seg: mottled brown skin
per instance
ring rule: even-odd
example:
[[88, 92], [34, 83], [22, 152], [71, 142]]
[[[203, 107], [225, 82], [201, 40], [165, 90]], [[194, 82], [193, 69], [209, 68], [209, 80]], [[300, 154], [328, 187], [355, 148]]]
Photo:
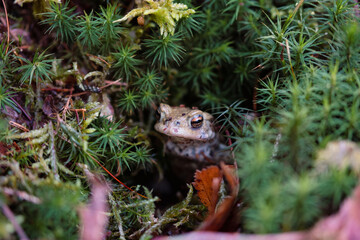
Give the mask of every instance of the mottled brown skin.
[[210, 114], [197, 109], [191, 109], [183, 106], [177, 107], [172, 107], [166, 104], [161, 104], [157, 110], [158, 120], [155, 126], [155, 130], [168, 136], [168, 139], [166, 143], [166, 151], [171, 157], [171, 165], [175, 174], [181, 176], [180, 178], [188, 182], [192, 181], [193, 175], [196, 169], [200, 169], [209, 165], [218, 163], [221, 161], [228, 161], [230, 158], [229, 152], [224, 150], [225, 146], [219, 142], [218, 137], [213, 126], [213, 116]]
[[[191, 109], [183, 106], [177, 107], [172, 107], [166, 104], [160, 104], [158, 111], [160, 114], [160, 118], [155, 125], [155, 129], [159, 132], [168, 135], [174, 139], [178, 138], [179, 140], [184, 139], [189, 139], [204, 142], [206, 142], [215, 138], [215, 132], [212, 126], [212, 122], [213, 118], [210, 114], [197, 109]], [[191, 126], [191, 119], [198, 115], [203, 115], [203, 123], [197, 128]]]

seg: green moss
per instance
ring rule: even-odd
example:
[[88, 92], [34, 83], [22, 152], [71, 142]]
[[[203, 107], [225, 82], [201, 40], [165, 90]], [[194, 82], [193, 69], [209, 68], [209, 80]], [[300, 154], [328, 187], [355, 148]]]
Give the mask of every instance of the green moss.
[[[360, 24], [356, 6], [347, 0], [303, 1], [269, 1], [259, 0], [197, 1], [145, 0], [132, 5], [125, 0], [111, 5], [107, 2], [83, 1], [47, 4], [48, 8], [36, 8], [40, 13], [41, 23], [33, 18], [31, 10], [13, 8], [9, 14], [11, 29], [19, 29], [25, 33], [32, 29], [37, 29], [19, 38], [11, 36], [11, 41], [3, 40], [0, 45], [0, 103], [1, 117], [12, 126], [10, 131], [4, 123], [0, 159], [1, 186], [24, 191], [41, 199], [42, 203], [36, 204], [6, 196], [6, 202], [15, 213], [24, 220], [20, 223], [31, 238], [77, 238], [79, 223], [76, 209], [88, 196], [88, 187], [85, 181], [84, 168], [103, 176], [115, 186], [109, 198], [111, 219], [108, 228], [112, 238], [133, 236], [146, 238], [173, 225], [183, 231], [196, 228], [201, 221], [195, 216], [198, 211], [202, 217], [205, 208], [190, 203], [191, 191], [186, 199], [177, 205], [163, 209], [160, 215], [154, 203], [157, 199], [145, 188], [138, 187], [137, 191], [145, 191], [149, 199], [139, 199], [120, 186], [100, 167], [99, 163], [131, 185], [146, 182], [153, 162], [162, 175], [162, 160], [159, 136], [153, 129], [157, 105], [161, 102], [178, 105], [198, 106], [215, 115], [217, 128], [231, 141], [235, 159], [239, 166], [240, 196], [243, 201], [240, 221], [246, 232], [265, 233], [308, 229], [319, 219], [334, 212], [356, 183], [357, 173], [354, 169], [331, 169], [327, 172], [319, 172], [315, 163], [319, 151], [332, 141], [346, 139], [358, 144], [360, 140], [360, 84], [359, 73], [360, 57], [359, 28]], [[0, 229], [0, 237], [16, 236], [12, 229]], [[78, 85], [87, 86], [91, 91], [78, 90]], [[0, 222], [7, 226], [7, 220], [0, 215]]]

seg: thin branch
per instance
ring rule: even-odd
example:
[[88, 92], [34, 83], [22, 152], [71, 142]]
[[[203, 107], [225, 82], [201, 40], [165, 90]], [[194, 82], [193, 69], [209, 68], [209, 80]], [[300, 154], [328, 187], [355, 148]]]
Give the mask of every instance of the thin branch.
[[87, 56], [95, 58], [99, 60], [104, 63], [109, 67], [112, 65], [107, 62], [107, 61], [100, 57], [90, 54], [86, 54]]
[[115, 85], [126, 86], [129, 84], [122, 82], [119, 81], [123, 80], [121, 78], [115, 81], [111, 81], [105, 80], [106, 81], [104, 82], [108, 84], [99, 88], [102, 89], [112, 85]]
[[8, 52], [8, 50], [10, 42], [10, 27], [8, 17], [6, 5], [4, 0], [2, 0], [4, 8], [6, 20], [7, 26], [7, 42], [6, 55]]
[[29, 239], [24, 231], [16, 220], [15, 216], [8, 206], [6, 204], [2, 203], [1, 202], [1, 207], [4, 214], [8, 219], [14, 227], [20, 239], [21, 240], [29, 240]]
[[17, 123], [13, 121], [9, 121], [9, 125], [10, 125], [19, 129], [25, 132], [29, 132], [29, 129], [28, 129], [20, 124]]
[[16, 196], [21, 199], [35, 204], [40, 204], [42, 201], [38, 197], [31, 195], [28, 193], [24, 191], [16, 190], [11, 188], [5, 187], [3, 187], [2, 192], [6, 195], [12, 195]]
[[31, 116], [22, 108], [22, 106], [12, 97], [9, 98], [17, 105], [27, 118], [31, 121], [32, 120]]
[[287, 39], [285, 39], [287, 52], [289, 62], [291, 71], [291, 73], [295, 82], [297, 81], [296, 78], [296, 77], [291, 61], [291, 56], [289, 44]]
[[91, 158], [101, 167], [114, 179], [119, 183], [129, 190], [133, 192], [146, 199], [147, 199], [147, 197], [143, 195], [132, 189], [125, 184], [119, 180], [108, 170], [97, 160], [89, 153], [87, 153], [90, 158]]

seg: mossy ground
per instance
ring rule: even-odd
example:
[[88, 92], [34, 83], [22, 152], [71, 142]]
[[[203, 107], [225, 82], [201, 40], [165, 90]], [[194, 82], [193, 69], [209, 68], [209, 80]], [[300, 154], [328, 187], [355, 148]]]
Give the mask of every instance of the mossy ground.
[[[216, 116], [218, 129], [230, 142], [238, 168], [241, 230], [250, 233], [269, 233], [308, 229], [318, 220], [336, 211], [342, 201], [352, 190], [358, 180], [359, 158], [340, 168], [335, 161], [342, 161], [330, 157], [325, 160], [326, 169], [319, 167], [319, 152], [331, 142], [338, 140], [348, 140], [357, 144], [360, 139], [360, 81], [359, 77], [360, 55], [360, 29], [358, 3], [350, 0], [270, 1], [259, 0], [181, 1], [79, 1], [63, 2], [38, 0], [33, 2], [23, 1], [3, 1], [0, 16], [0, 103], [1, 115], [0, 206], [8, 206], [29, 238], [64, 239], [77, 238], [80, 224], [77, 208], [86, 204], [91, 190], [85, 176], [87, 169], [97, 175], [102, 175], [113, 188], [108, 197], [109, 213], [108, 238], [147, 238], [169, 228], [175, 234], [197, 228], [206, 214], [206, 208], [193, 196], [191, 187], [187, 197], [182, 201], [176, 197], [176, 190], [166, 184], [160, 194], [180, 204], [169, 207], [171, 201], [161, 200], [161, 213], [155, 204], [157, 192], [151, 192], [158, 184], [159, 176], [166, 176], [168, 157], [162, 154], [162, 137], [154, 131], [155, 111], [160, 102], [178, 105], [196, 106]], [[7, 216], [0, 214], [0, 238], [15, 238], [16, 233]], [[146, 199], [125, 188], [107, 173], [104, 168], [140, 193], [146, 195]]]

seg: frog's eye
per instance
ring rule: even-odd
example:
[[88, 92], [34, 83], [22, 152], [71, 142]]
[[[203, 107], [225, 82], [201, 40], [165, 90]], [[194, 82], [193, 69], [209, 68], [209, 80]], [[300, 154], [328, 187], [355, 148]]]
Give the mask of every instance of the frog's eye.
[[200, 128], [202, 126], [203, 122], [203, 116], [199, 114], [200, 115], [195, 115], [191, 120], [191, 126], [194, 128]]
[[161, 118], [161, 111], [160, 107], [158, 107], [155, 114], [156, 114], [156, 119], [159, 121]]

